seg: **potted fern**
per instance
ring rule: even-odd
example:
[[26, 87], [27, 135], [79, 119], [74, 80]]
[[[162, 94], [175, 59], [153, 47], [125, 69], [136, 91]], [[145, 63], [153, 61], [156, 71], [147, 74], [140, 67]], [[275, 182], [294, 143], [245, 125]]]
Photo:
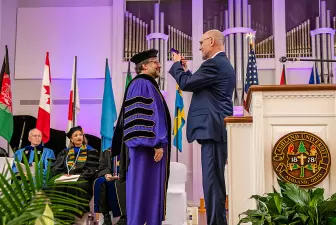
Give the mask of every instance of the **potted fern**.
[[327, 199], [324, 199], [324, 189], [320, 188], [312, 189], [304, 189], [294, 184], [288, 183], [278, 180], [280, 188], [280, 192], [276, 192], [275, 188], [273, 193], [269, 193], [263, 196], [255, 195], [250, 198], [257, 200], [257, 209], [249, 210], [239, 215], [245, 216], [240, 219], [239, 224], [251, 222], [252, 224], [265, 225], [281, 225], [285, 224], [298, 225], [336, 225], [336, 193]]
[[[31, 224], [36, 225], [44, 224], [48, 225], [57, 224], [68, 224], [73, 222], [75, 214], [82, 214], [81, 207], [87, 205], [88, 201], [57, 190], [59, 188], [63, 187], [65, 183], [59, 183], [55, 181], [60, 175], [55, 177], [50, 177], [50, 165], [45, 176], [43, 173], [43, 167], [39, 165], [36, 153], [33, 168], [28, 165], [27, 157], [23, 156], [24, 166], [17, 162], [18, 175], [14, 173], [7, 159], [7, 169], [4, 173], [0, 174], [0, 224], [9, 225]], [[67, 188], [79, 189], [69, 183], [68, 181]]]

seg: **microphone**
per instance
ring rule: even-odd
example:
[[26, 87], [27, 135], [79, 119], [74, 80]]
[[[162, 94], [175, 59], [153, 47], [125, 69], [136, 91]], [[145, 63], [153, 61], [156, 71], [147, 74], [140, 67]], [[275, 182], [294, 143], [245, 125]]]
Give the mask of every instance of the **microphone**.
[[282, 56], [284, 57], [280, 57], [279, 60], [281, 63], [285, 63], [287, 61], [294, 61], [292, 62], [299, 61], [307, 61], [305, 59], [301, 59], [297, 58], [288, 57]]
[[284, 57], [280, 57], [279, 60], [281, 63], [285, 63], [286, 61], [290, 61], [294, 62], [299, 61], [317, 62], [336, 62], [336, 60], [324, 59], [304, 59], [291, 57], [287, 57], [283, 56]]
[[281, 63], [285, 63], [287, 61], [287, 57], [283, 57], [285, 56], [281, 57], [280, 56], [279, 60]]

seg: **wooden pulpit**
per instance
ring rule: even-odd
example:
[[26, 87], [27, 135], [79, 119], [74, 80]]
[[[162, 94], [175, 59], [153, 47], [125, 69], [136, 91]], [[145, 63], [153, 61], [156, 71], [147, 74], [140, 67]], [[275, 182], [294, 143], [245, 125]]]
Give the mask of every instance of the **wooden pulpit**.
[[228, 138], [228, 174], [229, 212], [228, 216], [230, 225], [236, 225], [239, 221], [239, 214], [255, 207], [255, 200], [248, 199], [253, 195], [273, 192], [273, 187], [278, 190], [277, 177], [307, 188], [316, 187], [321, 187], [325, 189], [325, 198], [336, 192], [336, 163], [330, 162], [330, 157], [336, 155], [336, 85], [316, 84], [318, 85], [265, 85], [251, 86], [248, 92], [246, 104], [248, 109], [248, 115], [241, 117], [227, 117], [225, 120]]

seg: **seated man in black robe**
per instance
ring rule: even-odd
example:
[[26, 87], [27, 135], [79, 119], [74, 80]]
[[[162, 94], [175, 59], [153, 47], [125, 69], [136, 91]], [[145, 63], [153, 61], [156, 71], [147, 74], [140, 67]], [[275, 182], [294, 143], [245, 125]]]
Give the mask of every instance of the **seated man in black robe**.
[[103, 152], [99, 165], [98, 174], [98, 178], [95, 182], [94, 187], [94, 207], [95, 213], [102, 213], [104, 216], [104, 221], [103, 225], [112, 225], [111, 218], [109, 212], [112, 211], [113, 218], [120, 217], [117, 225], [127, 225], [126, 210], [126, 187], [125, 182], [120, 182], [118, 176], [117, 165], [119, 162], [113, 157], [110, 149]]
[[[81, 127], [77, 126], [70, 129], [67, 136], [70, 140], [69, 148], [62, 150], [58, 155], [55, 163], [51, 170], [52, 177], [59, 174], [68, 175], [80, 175], [77, 181], [86, 181], [76, 184], [77, 187], [85, 191], [85, 192], [71, 188], [66, 188], [68, 187], [61, 188], [63, 192], [74, 195], [83, 199], [91, 200], [93, 195], [93, 183], [96, 178], [97, 172], [99, 165], [99, 152], [88, 145], [88, 144]], [[88, 203], [87, 206], [80, 208], [82, 212], [87, 213], [91, 211]], [[84, 215], [75, 215], [80, 218]]]

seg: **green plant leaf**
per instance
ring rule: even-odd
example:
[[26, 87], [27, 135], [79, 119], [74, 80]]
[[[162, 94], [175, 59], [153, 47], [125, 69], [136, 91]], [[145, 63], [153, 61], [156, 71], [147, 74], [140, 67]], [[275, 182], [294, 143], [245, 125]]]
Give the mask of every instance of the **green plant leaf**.
[[249, 198], [251, 199], [255, 199], [257, 202], [257, 209], [262, 210], [266, 209], [268, 212], [268, 205], [267, 207], [269, 199], [270, 198], [266, 197], [257, 195], [253, 195]]
[[252, 199], [254, 199], [258, 201], [266, 203], [268, 200], [268, 198], [263, 196], [257, 195], [253, 195], [249, 198]]
[[330, 201], [326, 201], [320, 202], [322, 203], [318, 205], [318, 213], [321, 215], [332, 212], [335, 212], [336, 210], [336, 201], [334, 201], [328, 200]]
[[305, 189], [299, 188], [297, 185], [289, 183], [286, 183], [286, 188], [284, 192], [293, 202], [302, 206], [306, 206], [308, 205], [310, 201], [310, 197], [308, 193]]
[[282, 193], [286, 188], [285, 184], [286, 186], [286, 184], [287, 183], [279, 178], [277, 178], [277, 182], [280, 188], [280, 193]]
[[263, 220], [261, 219], [256, 218], [252, 217], [245, 217], [247, 218], [243, 218], [239, 221], [238, 225], [242, 224], [243, 223], [247, 223], [252, 222], [252, 224], [258, 223], [256, 224], [262, 224]]
[[266, 216], [267, 214], [267, 212], [264, 212], [260, 210], [248, 210], [243, 213], [239, 215], [246, 215], [252, 217], [259, 217]]
[[[15, 160], [17, 163], [18, 175], [20, 178], [20, 182], [19, 182], [22, 186], [22, 187], [25, 191], [25, 196], [26, 194], [27, 201], [29, 201], [31, 200], [33, 195], [32, 196], [32, 191], [30, 189], [30, 185], [29, 187], [28, 182], [25, 174], [24, 173], [23, 169], [20, 163], [16, 158]], [[10, 177], [13, 179], [17, 179], [17, 177], [15, 176]], [[27, 160], [25, 155], [23, 155], [23, 159]], [[25, 167], [27, 170], [26, 164]]]
[[15, 216], [19, 216], [18, 215], [20, 212], [21, 205], [19, 200], [15, 192], [11, 186], [3, 176], [4, 175], [0, 174], [0, 190], [4, 196], [11, 204], [11, 208]]
[[274, 192], [273, 197], [274, 201], [279, 214], [283, 213], [282, 212], [282, 197], [279, 195], [281, 194], [275, 193]]
[[269, 193], [268, 195], [267, 193], [268, 199], [267, 205], [268, 211], [272, 214], [281, 214], [282, 210], [282, 198], [279, 193]]
[[264, 225], [268, 224], [277, 225], [291, 224], [302, 225], [330, 225], [330, 224], [336, 225], [336, 221], [332, 224], [330, 221], [334, 216], [336, 220], [336, 194], [332, 195], [330, 199], [324, 200], [324, 189], [320, 188], [312, 189], [304, 189], [294, 184], [288, 183], [278, 180], [280, 188], [280, 193], [274, 190], [274, 193], [268, 193], [263, 196], [257, 195], [250, 196], [257, 201], [257, 209], [253, 210], [248, 210], [240, 215], [245, 215], [245, 217], [240, 219], [240, 223], [245, 223], [249, 222], [253, 224], [260, 224]]
[[312, 190], [309, 191], [311, 196], [310, 199], [312, 200], [309, 202], [309, 206], [311, 207], [315, 207], [314, 208], [318, 206], [318, 204], [320, 204], [324, 199], [324, 189], [320, 188], [318, 188], [312, 191]]
[[[11, 179], [8, 180], [11, 180], [13, 183], [13, 187], [14, 185], [15, 190], [17, 190], [18, 197], [20, 197], [20, 203], [21, 201], [23, 205], [26, 205], [28, 200], [27, 196], [24, 193], [21, 187], [22, 183], [20, 185], [19, 179], [18, 181], [17, 177], [14, 172], [11, 165], [10, 165], [8, 160], [6, 158], [7, 168], [7, 172], [8, 170], [11, 176]], [[8, 175], [4, 175], [5, 178]]]
[[0, 199], [0, 205], [1, 207], [6, 213], [5, 217], [9, 220], [16, 217], [15, 216], [15, 214], [14, 216], [11, 209], [10, 207], [9, 209], [10, 205], [9, 206], [7, 201], [6, 203], [1, 197]]
[[[24, 165], [26, 169], [26, 174], [27, 172], [26, 176], [20, 178], [23, 179], [21, 180], [27, 179], [29, 187], [30, 188], [32, 192], [32, 197], [34, 192], [35, 193], [36, 192], [35, 183], [33, 176], [30, 169], [30, 166], [29, 166], [27, 158], [26, 158], [24, 154], [23, 157]], [[37, 166], [35, 163], [35, 167]]]
[[278, 224], [287, 224], [289, 220], [288, 216], [281, 215], [277, 215], [273, 217], [272, 220], [272, 221], [277, 223]]
[[302, 221], [303, 223], [307, 223], [306, 222], [309, 218], [310, 217], [306, 215], [301, 213], [297, 213], [293, 218], [294, 219], [298, 219]]
[[36, 183], [35, 182], [36, 189], [40, 189], [42, 188], [40, 184], [41, 182], [41, 178], [39, 173], [40, 169], [38, 168], [41, 168], [40, 162], [38, 161], [37, 150], [35, 146], [34, 151], [34, 161], [35, 165], [39, 165], [38, 166], [34, 166], [35, 179]]
[[[43, 166], [37, 161], [37, 157], [35, 157], [34, 167], [30, 168], [24, 154], [23, 156], [23, 165], [16, 161], [18, 172], [16, 175], [7, 161], [8, 169], [5, 174], [7, 174], [11, 177], [8, 179], [0, 173], [0, 189], [4, 194], [0, 195], [0, 224], [13, 225], [27, 224], [28, 225], [34, 225], [39, 217], [42, 224], [46, 224], [45, 220], [48, 216], [42, 216], [46, 213], [46, 208], [49, 204], [50, 209], [54, 214], [54, 224], [70, 224], [74, 222], [74, 214], [83, 214], [83, 212], [89, 203], [87, 199], [81, 198], [58, 190], [56, 189], [64, 187], [85, 193], [87, 193], [76, 185], [83, 182], [82, 181], [62, 183], [55, 183], [56, 177], [50, 177], [50, 167], [48, 166], [47, 174], [44, 177]], [[62, 216], [62, 220], [58, 219], [57, 216]], [[27, 171], [27, 175], [24, 174], [24, 170]]]
[[302, 223], [302, 222], [298, 220], [299, 221], [292, 222], [288, 224], [291, 225], [300, 225], [300, 224], [304, 225], [304, 223]]
[[335, 225], [336, 223], [336, 216], [334, 217], [328, 218], [327, 225]]
[[270, 215], [266, 215], [265, 218], [266, 221], [264, 222], [266, 222], [267, 220], [268, 224], [272, 225], [272, 217]]

